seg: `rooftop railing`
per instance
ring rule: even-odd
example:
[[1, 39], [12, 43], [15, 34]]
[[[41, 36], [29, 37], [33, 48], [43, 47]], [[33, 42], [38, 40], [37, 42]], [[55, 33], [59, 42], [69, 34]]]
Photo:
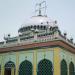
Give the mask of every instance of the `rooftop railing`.
[[[0, 48], [3, 48], [17, 46], [22, 45], [35, 43], [40, 42], [44, 42], [57, 40], [61, 40], [65, 42], [74, 47], [75, 47], [74, 43], [70, 40], [65, 37], [64, 35], [60, 34], [59, 33], [56, 37], [54, 34], [49, 34], [49, 33], [45, 35], [44, 34], [42, 35], [37, 35], [37, 39], [35, 41], [34, 37], [32, 37], [28, 39], [27, 38], [25, 39], [23, 38], [22, 40], [20, 37], [20, 42], [18, 42], [18, 37], [17, 40], [13, 42], [13, 41], [9, 42], [3, 41], [5, 42], [0, 42]], [[34, 34], [34, 36], [35, 36], [35, 35]]]

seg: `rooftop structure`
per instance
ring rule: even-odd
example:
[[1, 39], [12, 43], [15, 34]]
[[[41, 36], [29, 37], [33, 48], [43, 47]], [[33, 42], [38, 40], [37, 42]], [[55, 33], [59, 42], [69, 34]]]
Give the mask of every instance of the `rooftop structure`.
[[[5, 41], [0, 42], [0, 48], [4, 48], [16, 46], [25, 45], [30, 44], [43, 42], [52, 41], [59, 40], [64, 42], [69, 45], [75, 49], [75, 45], [72, 38], [70, 39], [67, 38], [67, 34], [66, 33], [62, 34], [61, 35], [61, 31], [59, 29], [57, 21], [55, 21], [45, 15], [42, 15], [41, 10], [42, 12], [41, 8], [42, 9], [41, 4], [44, 3], [43, 1], [40, 5], [39, 3], [40, 6], [38, 11], [39, 13], [39, 14], [35, 16], [33, 16], [29, 19], [28, 23], [23, 24], [23, 25], [20, 29], [19, 27], [18, 34], [19, 32], [18, 36], [14, 37], [11, 37], [9, 33], [7, 37], [6, 35], [4, 38]], [[46, 8], [46, 5], [45, 6]]]
[[18, 36], [12, 37], [8, 34], [9, 35], [4, 37], [4, 41], [0, 42], [0, 74], [3, 75], [75, 75], [75, 45], [73, 41], [73, 38], [69, 39], [68, 40], [67, 35], [66, 33], [62, 34], [58, 26], [58, 25], [57, 21], [53, 20], [45, 15], [42, 14], [42, 8], [45, 8], [46, 10], [46, 5], [43, 7], [41, 7], [43, 3], [46, 4], [45, 1], [36, 5], [39, 5], [39, 11], [38, 9], [39, 14], [30, 18], [28, 22], [29, 23], [24, 23], [22, 27], [18, 29]]

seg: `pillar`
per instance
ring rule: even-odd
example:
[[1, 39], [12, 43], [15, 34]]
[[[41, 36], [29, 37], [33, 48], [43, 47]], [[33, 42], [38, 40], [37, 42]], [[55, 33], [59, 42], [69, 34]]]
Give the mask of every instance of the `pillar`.
[[69, 75], [69, 62], [67, 65], [67, 75]]
[[19, 53], [17, 51], [16, 56], [16, 68], [15, 75], [19, 75]]
[[1, 75], [4, 75], [5, 68], [4, 67], [4, 57], [2, 55], [1, 60]]
[[33, 69], [33, 75], [37, 75], [37, 53], [38, 52], [34, 51], [33, 62], [34, 62]]
[[11, 70], [11, 75], [14, 75], [14, 67], [12, 67]]
[[2, 64], [1, 71], [1, 75], [4, 75], [4, 66]]
[[60, 75], [60, 57], [59, 52], [60, 54], [60, 48], [54, 48], [54, 75]]

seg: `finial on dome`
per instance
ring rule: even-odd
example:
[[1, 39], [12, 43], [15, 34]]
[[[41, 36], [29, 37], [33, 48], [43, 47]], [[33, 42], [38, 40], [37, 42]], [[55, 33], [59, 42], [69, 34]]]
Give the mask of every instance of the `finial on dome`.
[[35, 12], [38, 12], [38, 16], [42, 16], [42, 9], [45, 9], [44, 12], [44, 16], [46, 14], [46, 6], [47, 8], [46, 3], [46, 1], [42, 1], [44, 2], [38, 3], [35, 5], [39, 7], [36, 9], [35, 8]]

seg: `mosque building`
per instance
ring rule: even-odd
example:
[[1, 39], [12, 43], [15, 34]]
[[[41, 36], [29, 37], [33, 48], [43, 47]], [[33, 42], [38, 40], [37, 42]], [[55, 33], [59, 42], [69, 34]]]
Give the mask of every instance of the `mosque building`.
[[10, 34], [6, 37], [5, 35], [4, 40], [5, 41], [0, 42], [0, 75], [75, 75], [75, 45], [73, 41], [73, 38], [69, 39], [68, 40], [67, 35], [66, 33], [62, 34], [58, 26], [58, 25], [57, 21], [52, 20], [48, 17], [47, 16], [42, 14], [41, 11], [41, 9], [42, 3], [45, 3], [45, 1], [41, 3], [38, 5], [40, 6], [39, 11], [38, 9], [39, 14], [35, 16], [33, 16], [29, 19], [28, 23], [23, 24], [23, 25], [20, 29], [19, 27], [18, 34], [19, 32], [18, 36], [12, 37], [11, 38]]

